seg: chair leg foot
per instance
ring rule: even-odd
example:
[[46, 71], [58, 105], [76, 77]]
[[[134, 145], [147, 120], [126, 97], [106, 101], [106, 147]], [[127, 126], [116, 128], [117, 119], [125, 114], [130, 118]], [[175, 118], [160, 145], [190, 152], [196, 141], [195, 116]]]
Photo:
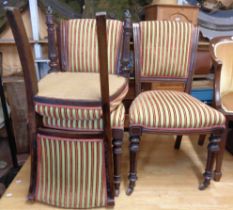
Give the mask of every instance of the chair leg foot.
[[120, 189], [115, 189], [115, 197], [118, 197], [120, 193]]
[[213, 168], [216, 157], [216, 155], [219, 151], [219, 147], [220, 137], [212, 134], [209, 139], [208, 149], [208, 153], [206, 167], [204, 175], [204, 181], [200, 184], [199, 189], [202, 190], [206, 189], [210, 184], [210, 182], [213, 177]]
[[128, 179], [129, 179], [129, 183], [128, 188], [126, 193], [127, 195], [131, 195], [134, 189], [137, 178], [136, 167], [137, 169], [137, 153], [139, 149], [139, 143], [140, 139], [139, 136], [131, 136], [130, 139], [130, 144], [129, 148], [130, 152], [130, 169]]
[[130, 182], [129, 183], [126, 193], [127, 195], [131, 195], [133, 193], [137, 178], [136, 174], [130, 174], [129, 177]]
[[199, 190], [205, 190], [210, 184], [210, 180], [212, 179], [209, 179], [205, 178], [203, 182], [199, 185]]
[[27, 200], [30, 201], [35, 201], [35, 193], [34, 186], [31, 184], [29, 188], [29, 191], [27, 196]]
[[177, 136], [176, 141], [174, 147], [174, 148], [178, 150], [179, 149], [180, 149], [181, 142], [182, 140], [182, 136]]
[[108, 197], [107, 200], [107, 207], [111, 208], [114, 207], [115, 203], [114, 198]]
[[114, 184], [115, 192], [115, 196], [118, 197], [120, 193], [120, 185], [121, 177], [119, 176], [114, 175]]
[[222, 176], [222, 172], [216, 172], [215, 170], [214, 174], [214, 178], [213, 176], [214, 181], [219, 182]]
[[134, 188], [134, 185], [133, 187], [130, 183], [127, 189], [126, 194], [126, 195], [130, 196], [133, 192]]

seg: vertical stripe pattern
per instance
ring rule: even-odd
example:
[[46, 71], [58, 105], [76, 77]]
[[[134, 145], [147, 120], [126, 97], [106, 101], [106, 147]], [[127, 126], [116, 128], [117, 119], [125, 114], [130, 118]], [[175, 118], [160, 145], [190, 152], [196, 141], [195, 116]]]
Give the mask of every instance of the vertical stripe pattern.
[[106, 180], [105, 168], [104, 145], [102, 139], [71, 139], [54, 137], [42, 135], [37, 135], [38, 161], [38, 172], [36, 190], [36, 200], [45, 203], [59, 207], [66, 208], [89, 208], [106, 206], [107, 199]]
[[130, 122], [130, 126], [135, 126], [135, 125], [150, 129], [154, 129], [159, 128], [159, 129], [180, 128], [191, 129], [210, 128], [219, 126], [224, 128], [225, 122], [225, 118], [223, 114], [211, 107], [205, 104], [186, 93], [177, 91], [161, 90], [154, 90], [141, 93], [133, 102], [130, 108], [129, 114]]
[[[35, 111], [39, 114], [46, 117], [51, 117], [56, 119], [71, 120], [93, 120], [100, 119], [102, 116], [102, 108], [99, 104], [99, 106], [87, 106], [81, 105], [77, 106], [71, 105], [55, 104], [45, 103], [34, 101], [35, 107]], [[110, 103], [110, 111], [112, 112], [117, 109], [118, 105], [119, 106], [126, 95], [128, 91], [128, 86], [126, 86], [124, 90], [113, 100]]]
[[[43, 125], [46, 127], [69, 130], [92, 131], [98, 131], [103, 129], [103, 121], [101, 117], [101, 119], [89, 120], [74, 120], [66, 118], [57, 118], [49, 116], [50, 117], [44, 116], [43, 119]], [[124, 129], [125, 111], [124, 105], [120, 104], [115, 110], [111, 112], [111, 127], [114, 129]]]
[[193, 28], [192, 24], [184, 22], [172, 21], [146, 21], [140, 22], [141, 46], [140, 45], [141, 63], [141, 75], [146, 77], [150, 76], [157, 77], [184, 78], [188, 77], [189, 66], [191, 54], [192, 40], [192, 34]]
[[[65, 41], [67, 50], [67, 55], [66, 61], [68, 65], [68, 71], [79, 72], [99, 72], [98, 49], [97, 35], [96, 26], [96, 19], [71, 19], [73, 20], [64, 21], [61, 25], [62, 44]], [[120, 44], [122, 36], [122, 22], [115, 20], [107, 20], [107, 34], [108, 56], [108, 63], [109, 73], [116, 73], [117, 69], [118, 54], [120, 49]]]

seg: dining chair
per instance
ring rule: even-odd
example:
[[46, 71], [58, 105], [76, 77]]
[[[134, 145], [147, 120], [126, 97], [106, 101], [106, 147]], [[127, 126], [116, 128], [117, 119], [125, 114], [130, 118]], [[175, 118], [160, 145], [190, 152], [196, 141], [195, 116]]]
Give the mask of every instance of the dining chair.
[[[112, 137], [114, 130], [123, 130], [124, 124], [124, 108], [121, 102], [128, 89], [127, 78], [108, 73], [116, 70], [118, 59], [117, 53], [121, 49], [120, 44], [122, 25], [120, 21], [108, 21], [103, 13], [96, 14], [96, 20], [71, 20], [64, 24], [66, 29], [73, 30], [73, 35], [82, 35], [85, 39], [90, 38], [91, 43], [87, 43], [86, 50], [77, 50], [76, 46], [78, 38], [65, 39], [69, 45], [67, 51], [66, 63], [70, 69], [65, 72], [52, 72], [38, 82], [36, 77], [33, 56], [20, 13], [16, 8], [8, 7], [6, 10], [7, 18], [14, 36], [22, 67], [25, 82], [28, 112], [28, 133], [30, 142], [31, 164], [31, 173], [28, 200], [37, 201], [63, 208], [88, 208], [110, 206], [114, 206], [114, 187], [113, 172]], [[76, 72], [74, 67], [77, 67], [80, 61], [85, 67], [89, 67], [94, 73]], [[82, 25], [85, 29], [81, 34], [76, 31], [77, 27]], [[110, 43], [114, 50], [107, 50]], [[77, 56], [78, 52], [83, 57], [79, 60]], [[84, 39], [79, 44], [83, 47]], [[114, 36], [111, 31], [115, 32]]]
[[[198, 100], [190, 95], [192, 77], [195, 64], [195, 60], [198, 41], [198, 28], [187, 22], [171, 21], [145, 21], [133, 24], [133, 36], [135, 55], [135, 87], [137, 96], [130, 107], [129, 114], [129, 138], [130, 144], [129, 148], [130, 156], [129, 183], [127, 193], [129, 195], [133, 192], [137, 177], [137, 155], [139, 148], [140, 137], [145, 133], [149, 133], [175, 135], [179, 136], [193, 134], [211, 134], [209, 140], [207, 161], [204, 176], [204, 180], [200, 185], [199, 189], [204, 190], [209, 184], [213, 176], [215, 180], [220, 180], [221, 174], [222, 151], [220, 148], [224, 141], [225, 119], [223, 114]], [[141, 83], [164, 82], [169, 82], [180, 82], [184, 84], [184, 91], [164, 90], [154, 90], [141, 92]], [[217, 165], [213, 174], [213, 167], [216, 161]]]
[[[48, 55], [50, 59], [50, 72], [76, 72], [83, 77], [81, 85], [85, 95], [86, 83], [88, 81], [93, 84], [92, 78], [100, 70], [98, 63], [98, 53], [97, 42], [95, 32], [95, 19], [77, 19], [61, 20], [57, 25], [54, 19], [53, 10], [49, 7], [47, 11], [46, 20], [48, 31]], [[110, 76], [110, 91], [112, 87], [117, 94], [113, 94], [110, 96], [111, 104], [111, 110], [117, 110], [112, 115], [111, 121], [112, 127], [114, 166], [115, 195], [118, 196], [120, 192], [120, 188], [121, 174], [120, 175], [121, 163], [122, 145], [123, 141], [125, 109], [121, 102], [128, 92], [128, 81], [122, 77], [129, 78], [130, 46], [130, 39], [132, 35], [132, 28], [131, 15], [129, 11], [125, 9], [124, 14], [124, 22], [116, 20], [107, 19], [107, 29], [108, 43], [107, 47], [108, 61], [108, 72]], [[56, 117], [50, 115], [41, 110], [45, 107], [38, 104], [35, 109], [43, 116], [44, 124], [49, 127], [62, 129], [75, 130], [84, 130], [91, 131], [100, 129], [100, 121], [98, 120], [101, 115], [100, 109], [93, 112], [92, 107], [90, 108], [90, 112], [84, 107], [82, 112], [79, 112], [79, 121], [76, 116], [74, 119], [69, 117], [67, 118], [60, 115]], [[64, 78], [64, 81], [70, 82]]]

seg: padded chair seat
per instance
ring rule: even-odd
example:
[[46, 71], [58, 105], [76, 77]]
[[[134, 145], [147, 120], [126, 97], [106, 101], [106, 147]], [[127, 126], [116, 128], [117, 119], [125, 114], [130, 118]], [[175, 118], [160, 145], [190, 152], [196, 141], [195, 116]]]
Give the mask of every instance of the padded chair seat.
[[233, 92], [231, 92], [227, 94], [223, 96], [222, 96], [221, 100], [223, 109], [227, 112], [232, 112], [233, 114]]
[[[43, 119], [43, 123], [45, 127], [49, 127], [52, 128], [69, 130], [94, 131], [98, 131], [103, 129], [103, 123], [102, 119], [88, 120], [75, 120], [59, 118], [56, 118], [44, 116]], [[124, 129], [125, 109], [123, 104], [120, 104], [116, 109], [111, 112], [111, 127], [114, 129]]]
[[155, 90], [141, 93], [133, 102], [130, 108], [129, 116], [130, 118], [130, 126], [138, 126], [149, 129], [175, 129], [173, 128], [182, 129], [206, 129], [216, 127], [224, 127], [225, 119], [224, 115], [209, 106], [194, 98], [188, 94], [183, 92], [164, 90]]
[[[60, 120], [93, 120], [100, 119], [102, 115], [101, 99], [100, 84], [100, 78], [99, 73], [85, 73], [60, 72], [56, 73], [52, 73], [48, 75], [44, 78], [40, 80], [38, 85], [39, 89], [37, 94], [34, 99], [35, 103], [35, 109], [37, 113], [45, 117]], [[109, 81], [110, 107], [111, 111], [115, 109], [121, 102], [127, 93], [128, 87], [127, 79], [123, 77], [117, 75], [109, 74]]]

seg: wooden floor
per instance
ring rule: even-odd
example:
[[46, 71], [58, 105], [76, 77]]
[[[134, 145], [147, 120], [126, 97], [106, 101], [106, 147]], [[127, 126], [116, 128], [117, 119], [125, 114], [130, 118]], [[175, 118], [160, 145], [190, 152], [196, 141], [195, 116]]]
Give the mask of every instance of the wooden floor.
[[[138, 170], [138, 177], [139, 177], [135, 191], [131, 196], [126, 196], [125, 193], [127, 183], [128, 163], [128, 143], [126, 134], [123, 151], [122, 172], [123, 177], [120, 196], [115, 200], [116, 204], [114, 210], [171, 210], [233, 210], [233, 156], [226, 152], [225, 154], [223, 171], [224, 175], [221, 181], [217, 183], [213, 181], [208, 189], [204, 191], [198, 191], [198, 185], [202, 177], [202, 172], [204, 171], [206, 155], [206, 143], [203, 147], [197, 146], [197, 136], [192, 136], [191, 139], [185, 136], [184, 140], [179, 151], [173, 149], [175, 138], [172, 136], [164, 136], [144, 135], [141, 142], [139, 155]], [[30, 162], [28, 160], [4, 195], [0, 201], [0, 210], [12, 210], [16, 209], [25, 210], [39, 210], [56, 209], [40, 203], [30, 203], [26, 202], [26, 196], [28, 188], [29, 178], [29, 172]]]

